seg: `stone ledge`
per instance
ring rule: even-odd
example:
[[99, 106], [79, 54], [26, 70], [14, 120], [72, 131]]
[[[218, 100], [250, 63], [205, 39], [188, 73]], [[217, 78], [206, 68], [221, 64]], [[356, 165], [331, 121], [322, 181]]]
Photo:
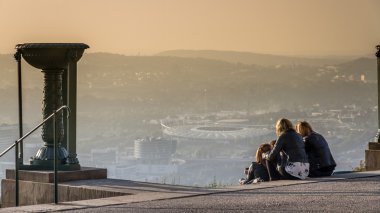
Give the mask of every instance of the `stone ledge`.
[[380, 143], [378, 142], [369, 142], [368, 147], [369, 150], [380, 150]]
[[[50, 183], [46, 183], [27, 181], [20, 181], [19, 184], [20, 189], [19, 194], [20, 204], [21, 206], [28, 205], [45, 204], [54, 202], [54, 184]], [[129, 193], [118, 192], [100, 189], [88, 188], [84, 186], [79, 187], [60, 184], [58, 186], [58, 198], [59, 202], [73, 201], [95, 199], [111, 197], [118, 196], [129, 195]], [[11, 207], [15, 206], [15, 180], [3, 179], [1, 182], [1, 188], [2, 186], [1, 195], [2, 207]]]
[[380, 150], [365, 150], [365, 164], [366, 171], [369, 171], [380, 170]]
[[[100, 179], [107, 179], [107, 169], [87, 167], [83, 167], [79, 170], [75, 171], [58, 171], [58, 182], [64, 182], [76, 180]], [[37, 171], [23, 170], [19, 170], [19, 180], [23, 180], [36, 182], [49, 183], [54, 183], [54, 171]], [[6, 169], [6, 179], [15, 179], [15, 169]]]
[[[232, 192], [247, 191], [266, 188], [269, 189], [285, 186], [311, 183], [316, 184], [320, 182], [331, 182], [340, 181], [346, 179], [356, 179], [360, 181], [363, 178], [380, 176], [380, 170], [376, 171], [366, 172], [354, 172], [334, 175], [330, 177], [316, 178], [308, 178], [305, 180], [284, 180], [269, 182], [264, 182], [259, 184], [241, 185], [237, 185], [225, 188], [214, 189], [173, 185], [158, 184], [152, 183], [138, 182], [127, 180], [122, 180], [110, 179], [99, 185], [109, 185], [108, 181], [114, 181], [122, 187], [127, 189], [128, 191], [134, 188], [136, 188], [132, 194], [127, 194], [124, 196], [118, 196], [99, 199], [74, 201], [57, 204], [44, 204], [0, 209], [0, 212], [23, 212], [21, 213], [30, 212], [75, 211], [89, 211], [93, 210], [99, 212], [98, 208], [109, 206], [120, 205], [131, 203], [137, 203], [158, 200], [167, 200], [205, 195], [205, 196], [219, 193]], [[149, 208], [145, 209], [140, 209], [140, 211], [152, 212], [159, 211], [156, 209]], [[196, 210], [200, 211], [208, 211], [208, 206], [202, 206], [203, 207]], [[179, 187], [180, 188], [193, 189], [192, 194], [187, 190], [175, 190]], [[292, 191], [296, 194], [304, 194], [306, 192], [299, 191]], [[162, 191], [162, 186], [168, 187], [168, 190]], [[333, 200], [334, 204], [335, 201], [339, 203], [340, 200]], [[331, 203], [332, 201], [329, 200], [325, 202]], [[288, 197], [288, 194], [282, 194]], [[113, 184], [110, 188], [114, 188]], [[363, 181], [364, 185], [367, 182]], [[308, 190], [306, 193], [311, 193]], [[86, 184], [82, 183], [81, 186]], [[358, 197], [364, 198], [359, 195]], [[252, 203], [249, 199], [248, 202]], [[244, 203], [246, 200], [242, 200]], [[132, 212], [134, 209], [130, 209]]]

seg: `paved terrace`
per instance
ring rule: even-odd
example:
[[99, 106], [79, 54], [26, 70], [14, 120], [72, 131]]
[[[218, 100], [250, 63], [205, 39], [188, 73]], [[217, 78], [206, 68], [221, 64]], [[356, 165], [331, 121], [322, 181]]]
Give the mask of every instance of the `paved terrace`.
[[[86, 181], [86, 187], [123, 192], [127, 194], [123, 196], [61, 203], [57, 205], [51, 204], [6, 208], [0, 209], [0, 212], [52, 212], [56, 211], [65, 212], [181, 212], [292, 212], [296, 211], [307, 212], [315, 211], [320, 212], [380, 212], [380, 171], [340, 174], [325, 178], [309, 178], [305, 180], [285, 180], [240, 186], [240, 185], [217, 189], [213, 189], [168, 185], [109, 179]], [[84, 181], [74, 181], [63, 183], [68, 185], [83, 186]]]

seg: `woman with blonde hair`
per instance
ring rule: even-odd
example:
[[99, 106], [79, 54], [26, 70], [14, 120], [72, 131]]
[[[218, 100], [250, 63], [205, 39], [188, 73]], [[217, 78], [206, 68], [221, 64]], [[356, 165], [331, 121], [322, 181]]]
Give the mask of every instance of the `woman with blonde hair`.
[[308, 158], [310, 165], [310, 170], [309, 177], [331, 176], [336, 166], [336, 163], [332, 155], [328, 144], [324, 137], [320, 134], [314, 131], [309, 123], [305, 121], [299, 121], [296, 126], [296, 131], [303, 137], [305, 148]]
[[[303, 142], [302, 138], [295, 130], [292, 123], [286, 118], [280, 118], [276, 123], [276, 131], [277, 139], [271, 152], [264, 155], [267, 160], [267, 167], [270, 179], [270, 180], [287, 179], [304, 179], [308, 176], [309, 172], [309, 165], [307, 155], [305, 151], [305, 146]], [[281, 165], [277, 165], [277, 159], [281, 158]]]

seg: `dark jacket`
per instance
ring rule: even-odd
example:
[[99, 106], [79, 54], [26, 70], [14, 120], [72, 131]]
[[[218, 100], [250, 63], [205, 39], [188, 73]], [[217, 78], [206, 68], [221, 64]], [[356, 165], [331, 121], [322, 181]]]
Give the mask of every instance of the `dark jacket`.
[[305, 147], [306, 152], [307, 152], [310, 165], [310, 170], [314, 170], [327, 167], [335, 167], [336, 163], [330, 151], [328, 144], [323, 136], [315, 132], [313, 132], [308, 136], [304, 137]]
[[305, 146], [304, 144], [301, 136], [293, 130], [288, 130], [279, 137], [276, 142], [273, 149], [272, 150], [268, 156], [268, 160], [274, 162], [279, 155], [280, 151], [283, 151], [288, 157], [287, 162], [300, 162], [307, 163], [308, 159], [307, 155], [305, 151]]

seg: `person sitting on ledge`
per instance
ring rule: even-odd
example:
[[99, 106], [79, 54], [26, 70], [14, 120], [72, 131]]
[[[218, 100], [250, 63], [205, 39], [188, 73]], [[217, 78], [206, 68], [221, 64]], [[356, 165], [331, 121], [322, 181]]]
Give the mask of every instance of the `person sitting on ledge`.
[[242, 178], [238, 181], [241, 185], [254, 183], [258, 182], [267, 181], [269, 180], [269, 176], [266, 167], [266, 160], [262, 158], [262, 154], [268, 152], [272, 149], [272, 145], [267, 143], [262, 143], [259, 147], [256, 152], [256, 162], [252, 162], [249, 168], [245, 168], [244, 174], [245, 173], [247, 178]]
[[314, 131], [309, 123], [305, 121], [299, 121], [296, 126], [296, 130], [303, 138], [305, 144], [305, 148], [308, 158], [310, 164], [310, 168], [309, 177], [314, 177], [331, 176], [336, 166], [336, 163], [332, 155], [328, 144], [324, 137], [320, 134]]
[[[274, 146], [270, 153], [265, 153], [263, 157], [267, 159], [267, 168], [271, 181], [281, 179], [304, 179], [308, 176], [309, 172], [309, 167], [308, 158], [305, 150], [305, 146], [303, 142], [302, 137], [294, 131], [293, 125], [288, 119], [282, 118], [277, 121], [276, 126], [276, 134], [278, 137]], [[276, 163], [280, 156], [281, 161], [282, 159], [281, 166]]]

